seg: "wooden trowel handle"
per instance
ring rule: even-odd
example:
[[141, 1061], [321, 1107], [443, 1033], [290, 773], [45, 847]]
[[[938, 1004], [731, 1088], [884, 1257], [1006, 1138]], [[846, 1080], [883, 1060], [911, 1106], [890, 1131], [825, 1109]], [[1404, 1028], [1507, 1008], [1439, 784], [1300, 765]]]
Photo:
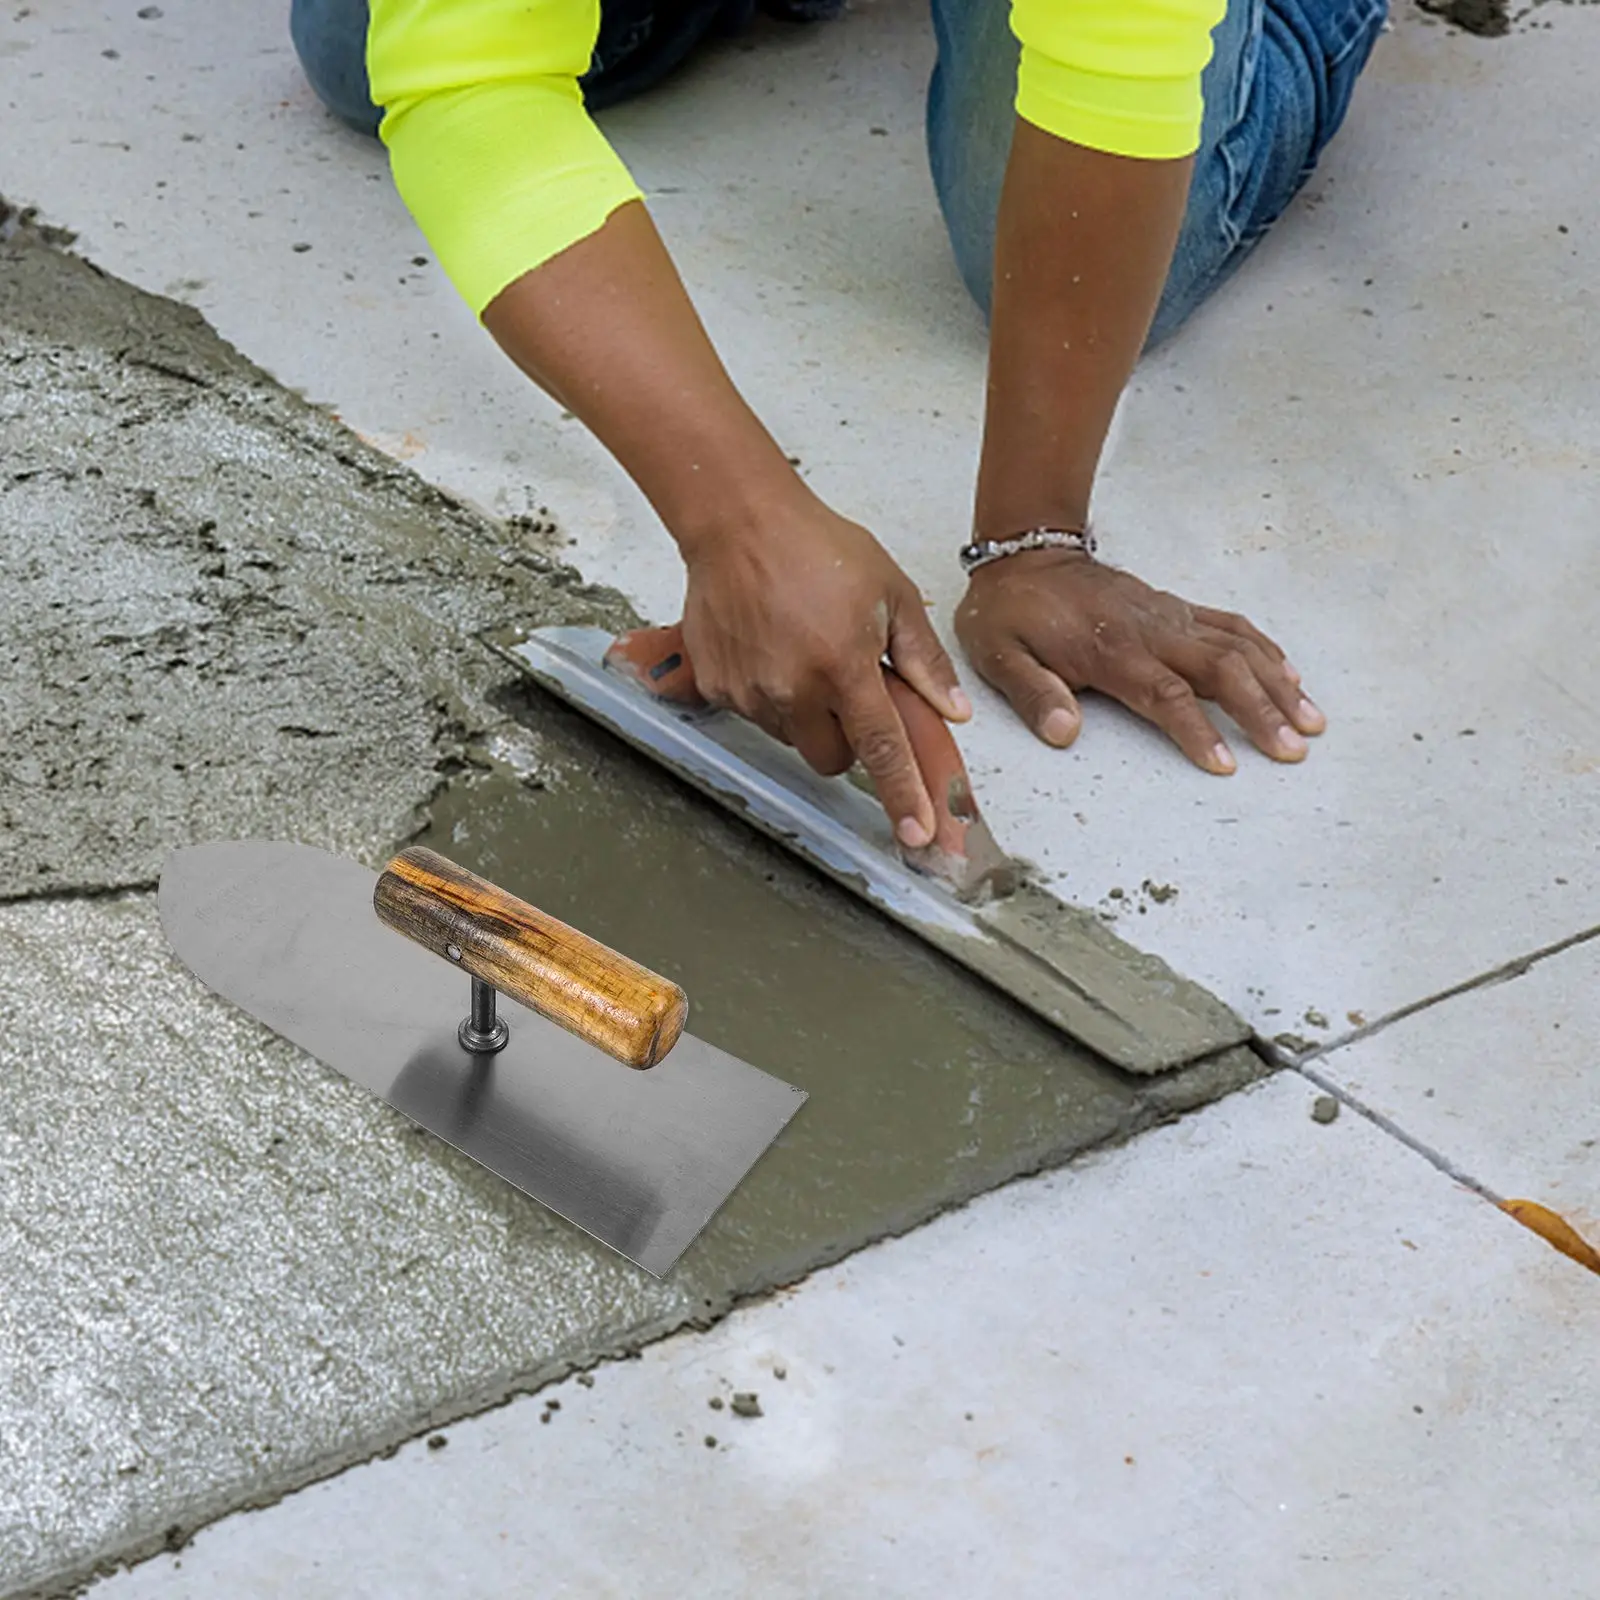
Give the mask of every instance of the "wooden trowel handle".
[[413, 846], [391, 860], [377, 882], [373, 904], [382, 922], [633, 1068], [655, 1066], [676, 1043], [687, 1017], [687, 999], [677, 985], [428, 849]]

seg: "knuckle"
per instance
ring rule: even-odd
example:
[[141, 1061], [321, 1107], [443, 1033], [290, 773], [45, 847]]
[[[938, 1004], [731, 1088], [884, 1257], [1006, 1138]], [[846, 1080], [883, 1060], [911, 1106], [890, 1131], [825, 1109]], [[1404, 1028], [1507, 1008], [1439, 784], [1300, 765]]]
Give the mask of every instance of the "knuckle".
[[1150, 704], [1159, 710], [1173, 711], [1193, 703], [1195, 697], [1192, 689], [1186, 680], [1175, 674], [1167, 673], [1156, 678], [1146, 687], [1146, 696]]
[[857, 757], [874, 775], [895, 776], [906, 767], [906, 761], [901, 741], [886, 729], [875, 727], [861, 731], [857, 738], [855, 746]]
[[1028, 685], [1017, 690], [1012, 698], [1015, 709], [1022, 718], [1031, 723], [1038, 723], [1056, 704], [1056, 697], [1050, 689], [1040, 685]]
[[793, 684], [788, 682], [767, 682], [759, 686], [759, 698], [771, 712], [781, 719], [789, 719], [796, 710], [800, 698]]
[[1233, 641], [1217, 647], [1213, 659], [1214, 668], [1221, 677], [1237, 686], [1255, 682], [1251, 651], [1243, 641]]
[[851, 675], [852, 653], [838, 643], [831, 641], [819, 641], [810, 655], [810, 666], [815, 675], [824, 682], [836, 684], [847, 680]]
[[697, 686], [701, 695], [708, 703], [721, 708], [734, 707], [736, 698], [731, 686], [726, 679], [718, 675], [701, 673], [697, 670]]
[[1126, 624], [1117, 619], [1102, 617], [1092, 620], [1087, 627], [1074, 630], [1074, 634], [1069, 636], [1075, 645], [1086, 641], [1096, 653], [1102, 656], [1111, 657], [1127, 654], [1136, 644], [1135, 637]]

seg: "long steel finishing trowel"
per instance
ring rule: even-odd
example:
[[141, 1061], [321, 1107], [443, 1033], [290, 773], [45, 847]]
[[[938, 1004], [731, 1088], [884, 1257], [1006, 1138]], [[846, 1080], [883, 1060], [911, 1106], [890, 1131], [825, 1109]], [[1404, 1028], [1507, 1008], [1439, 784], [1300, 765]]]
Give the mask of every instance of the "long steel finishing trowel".
[[821, 778], [795, 753], [743, 719], [700, 703], [678, 629], [643, 630], [617, 638], [594, 628], [550, 627], [486, 634], [485, 642], [552, 692], [932, 945], [1000, 988], [1056, 1027], [1125, 1070], [1146, 1075], [1168, 1070], [1244, 1042], [1250, 1030], [1223, 1002], [1161, 961], [1121, 941], [1088, 910], [1068, 904], [1015, 870], [981, 823], [960, 758], [941, 720], [907, 687], [889, 679], [902, 718], [923, 717], [924, 731], [906, 722], [940, 817], [935, 847], [918, 858], [900, 851], [879, 802], [847, 778]]
[[158, 895], [163, 927], [177, 954], [210, 988], [657, 1277], [666, 1274], [808, 1097], [804, 1093], [683, 1032], [688, 1003], [677, 986], [427, 849], [405, 850], [379, 876], [342, 857], [288, 842], [220, 842], [179, 850], [166, 861]]

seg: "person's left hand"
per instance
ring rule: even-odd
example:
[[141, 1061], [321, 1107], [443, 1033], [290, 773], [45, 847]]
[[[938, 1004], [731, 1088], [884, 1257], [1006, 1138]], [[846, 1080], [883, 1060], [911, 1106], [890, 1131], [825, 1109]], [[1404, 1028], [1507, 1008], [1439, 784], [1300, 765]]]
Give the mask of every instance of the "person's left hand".
[[999, 559], [975, 571], [955, 617], [955, 630], [974, 668], [1006, 698], [1039, 738], [1054, 746], [1069, 746], [1080, 732], [1082, 716], [1075, 692], [1089, 688], [1111, 696], [1164, 730], [1195, 765], [1220, 776], [1234, 772], [1236, 760], [1200, 701], [1213, 700], [1265, 754], [1281, 762], [1301, 762], [1309, 751], [1305, 736], [1321, 734], [1326, 720], [1301, 689], [1299, 676], [1276, 644], [1240, 615], [1199, 607], [1074, 551], [1029, 551]]

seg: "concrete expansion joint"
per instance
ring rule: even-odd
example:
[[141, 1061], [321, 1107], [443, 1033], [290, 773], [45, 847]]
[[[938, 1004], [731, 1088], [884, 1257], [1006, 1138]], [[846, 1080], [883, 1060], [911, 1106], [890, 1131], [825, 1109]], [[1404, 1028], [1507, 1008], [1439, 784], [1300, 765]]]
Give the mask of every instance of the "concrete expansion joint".
[[1459, 997], [1521, 978], [1546, 961], [1600, 938], [1600, 924], [1555, 941], [1396, 1009], [1364, 1025], [1303, 1050], [1293, 1050], [1258, 1033], [1249, 1046], [1275, 1066], [1299, 1068], [1375, 1036], [1408, 1019]]
[[1393, 1119], [1360, 1099], [1335, 1080], [1302, 1062], [1290, 1067], [1321, 1093], [1331, 1097], [1425, 1160], [1450, 1179], [1497, 1206], [1501, 1206], [1502, 1198], [1484, 1182], [1461, 1168], [1441, 1151], [1410, 1132]]

